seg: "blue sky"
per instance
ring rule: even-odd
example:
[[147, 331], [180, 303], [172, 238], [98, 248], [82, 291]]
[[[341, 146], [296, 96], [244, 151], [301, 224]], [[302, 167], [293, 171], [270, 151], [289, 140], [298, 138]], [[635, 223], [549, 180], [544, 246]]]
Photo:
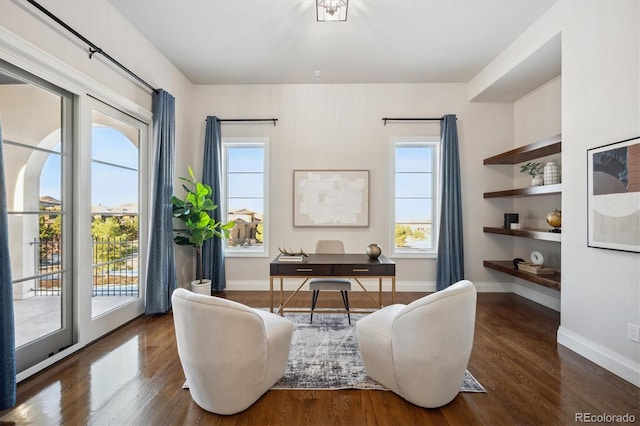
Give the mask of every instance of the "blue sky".
[[[92, 163], [92, 198], [91, 202], [92, 206], [100, 205], [110, 207], [128, 203], [138, 204], [137, 172], [122, 167], [138, 169], [138, 155], [137, 148], [121, 133], [114, 129], [103, 127], [95, 127], [92, 132], [92, 159], [97, 160]], [[52, 154], [44, 164], [40, 179], [40, 195], [61, 199], [61, 186], [60, 155]], [[111, 163], [109, 165], [103, 164], [99, 162]], [[59, 152], [59, 146], [55, 149]]]
[[264, 162], [264, 149], [261, 147], [243, 146], [230, 146], [227, 151], [227, 165], [229, 180], [227, 189], [229, 197], [229, 211], [239, 210], [245, 208], [264, 215], [263, 208], [264, 186], [262, 169]]
[[395, 167], [396, 175], [396, 197], [413, 197], [411, 198], [396, 198], [396, 223], [416, 222], [423, 223], [432, 219], [431, 215], [432, 205], [431, 201], [432, 193], [432, 177], [433, 151], [431, 147], [417, 146], [402, 146], [396, 148], [396, 163]]

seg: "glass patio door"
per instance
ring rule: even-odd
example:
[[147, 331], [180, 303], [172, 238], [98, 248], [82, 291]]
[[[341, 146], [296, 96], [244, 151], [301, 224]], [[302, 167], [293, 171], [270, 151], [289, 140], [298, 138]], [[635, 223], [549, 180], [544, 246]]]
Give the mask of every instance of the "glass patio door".
[[135, 305], [131, 315], [138, 315], [143, 304], [141, 287], [142, 277], [142, 255], [143, 243], [140, 216], [144, 206], [140, 188], [144, 178], [143, 173], [145, 168], [141, 166], [147, 133], [147, 125], [115, 108], [96, 100], [91, 101], [91, 196], [92, 282], [91, 316], [93, 320], [129, 305]]
[[27, 73], [0, 61], [0, 119], [2, 123], [9, 224], [9, 243], [12, 268], [17, 370], [22, 371], [73, 344], [76, 340], [74, 329], [71, 220], [72, 203], [71, 196], [72, 130], [73, 96], [64, 90]]

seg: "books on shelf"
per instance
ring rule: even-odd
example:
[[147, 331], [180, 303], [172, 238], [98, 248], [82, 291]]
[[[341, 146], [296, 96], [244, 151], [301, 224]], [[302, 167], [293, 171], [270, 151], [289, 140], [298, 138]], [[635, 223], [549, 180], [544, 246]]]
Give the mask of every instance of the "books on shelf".
[[280, 254], [279, 258], [278, 259], [279, 261], [298, 262], [302, 262], [305, 256], [301, 255], [290, 255]]
[[526, 262], [522, 262], [517, 265], [518, 270], [538, 275], [552, 275], [556, 272], [554, 269], [540, 265], [534, 265]]

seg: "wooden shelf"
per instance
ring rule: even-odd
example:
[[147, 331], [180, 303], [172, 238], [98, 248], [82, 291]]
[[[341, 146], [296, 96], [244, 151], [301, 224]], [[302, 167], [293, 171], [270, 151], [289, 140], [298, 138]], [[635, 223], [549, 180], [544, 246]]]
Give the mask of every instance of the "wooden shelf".
[[482, 264], [486, 267], [509, 275], [514, 276], [533, 283], [560, 291], [561, 289], [561, 274], [558, 270], [552, 275], [538, 275], [521, 271], [514, 269], [512, 261], [490, 260], [485, 260]]
[[482, 232], [489, 233], [522, 237], [533, 239], [556, 242], [561, 242], [561, 233], [550, 232], [549, 230], [545, 229], [524, 228], [522, 229], [508, 229], [497, 227], [484, 227]]
[[484, 165], [500, 164], [516, 164], [561, 152], [561, 135], [559, 134], [552, 137], [529, 144], [485, 159], [484, 161]]
[[484, 192], [484, 198], [517, 197], [527, 197], [532, 196], [547, 195], [560, 194], [562, 190], [562, 184], [551, 184], [553, 185], [534, 186], [525, 188], [488, 192]]

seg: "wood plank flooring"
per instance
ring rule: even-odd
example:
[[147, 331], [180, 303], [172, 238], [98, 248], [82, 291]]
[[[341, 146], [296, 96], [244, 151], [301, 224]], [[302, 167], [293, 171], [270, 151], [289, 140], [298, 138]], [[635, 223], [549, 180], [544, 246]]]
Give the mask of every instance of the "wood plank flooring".
[[[479, 294], [475, 338], [469, 369], [486, 389], [487, 393], [460, 393], [449, 405], [436, 409], [425, 409], [414, 406], [390, 392], [369, 390], [311, 391], [270, 390], [247, 411], [231, 416], [220, 416], [204, 411], [193, 402], [188, 391], [181, 388], [184, 377], [177, 354], [171, 314], [140, 317], [111, 334], [18, 385], [18, 405], [14, 408], [0, 412], [0, 424], [71, 425], [406, 425], [560, 425], [575, 424], [577, 412], [595, 415], [632, 415], [640, 425], [640, 389], [556, 343], [559, 314], [513, 294]], [[269, 306], [268, 292], [234, 292], [219, 295], [256, 307]], [[342, 306], [339, 292], [322, 292], [317, 306]], [[366, 306], [367, 299], [357, 292], [350, 292], [351, 306]], [[424, 295], [420, 293], [398, 293], [397, 302], [406, 303]], [[295, 300], [302, 306], [310, 305], [310, 293], [304, 293]]]

